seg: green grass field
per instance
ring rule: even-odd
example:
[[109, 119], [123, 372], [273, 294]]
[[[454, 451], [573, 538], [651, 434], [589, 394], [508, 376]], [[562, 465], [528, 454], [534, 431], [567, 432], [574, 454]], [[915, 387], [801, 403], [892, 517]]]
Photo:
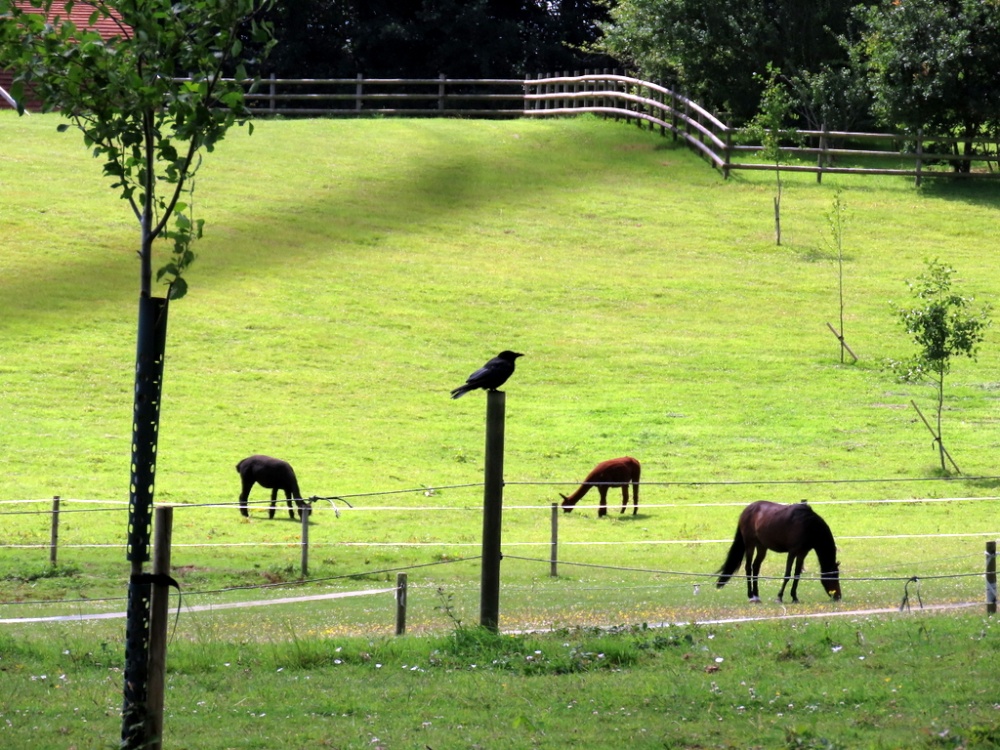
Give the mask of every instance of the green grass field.
[[[176, 504], [173, 561], [189, 605], [387, 587], [398, 569], [410, 570], [410, 631], [440, 635], [477, 620], [484, 394], [450, 400], [447, 392], [501, 348], [525, 352], [508, 386], [502, 628], [563, 628], [722, 619], [782, 613], [774, 603], [748, 607], [740, 579], [718, 592], [711, 585], [743, 503], [758, 499], [813, 502], [837, 535], [846, 600], [831, 606], [816, 582], [803, 581], [797, 612], [817, 614], [897, 607], [910, 577], [926, 605], [982, 601], [983, 540], [999, 536], [996, 513], [1000, 331], [991, 329], [977, 361], [958, 361], [946, 384], [945, 442], [963, 473], [944, 482], [928, 434], [909, 402], [931, 411], [930, 388], [897, 384], [881, 365], [912, 350], [890, 308], [932, 257], [957, 267], [961, 291], [995, 303], [1000, 277], [993, 255], [1000, 191], [994, 183], [932, 183], [919, 190], [901, 178], [785, 176], [782, 247], [773, 245], [772, 176], [738, 172], [728, 181], [673, 142], [622, 124], [586, 119], [500, 122], [408, 120], [260, 122], [252, 138], [237, 130], [207, 159], [197, 187], [197, 215], [207, 221], [188, 297], [171, 306], [156, 501]], [[56, 118], [0, 115], [5, 168], [0, 173], [0, 338], [0, 515], [0, 619], [119, 610], [126, 581], [124, 553], [138, 265], [136, 227], [75, 135], [55, 133]], [[255, 665], [310, 643], [327, 671], [330, 644], [363, 633], [391, 651], [391, 594], [339, 601], [182, 614], [172, 652], [214, 675], [226, 644], [240, 644]], [[80, 653], [96, 713], [116, 710], [90, 678], [120, 663], [121, 620], [92, 624], [0, 625], [0, 646], [25, 648], [0, 670], [0, 712], [8, 718], [59, 686], [26, 677], [62, 667], [61, 650]], [[298, 522], [238, 516], [236, 461], [253, 452], [276, 454], [294, 464], [305, 494], [347, 496], [355, 508], [318, 506], [311, 532], [310, 583], [290, 590], [218, 590], [299, 580]], [[597, 519], [593, 494], [560, 522], [560, 577], [548, 577], [549, 507], [599, 460], [629, 453], [644, 463], [640, 515]], [[909, 705], [892, 722], [880, 714], [868, 728], [899, 726], [880, 747], [905, 746], [908, 726], [928, 745], [995, 736], [996, 714], [980, 700], [972, 718], [947, 736]], [[928, 641], [965, 664], [959, 645], [987, 627], [978, 616], [939, 615], [884, 625], [888, 651], [928, 629], [950, 635]], [[838, 188], [849, 212], [845, 238], [845, 335], [860, 362], [845, 366], [826, 323], [839, 320], [836, 256], [825, 223]], [[817, 747], [843, 723], [829, 706], [814, 720], [783, 722], [769, 714], [760, 746]], [[737, 730], [716, 732], [707, 712], [698, 730], [629, 735], [638, 747], [746, 746]], [[661, 662], [574, 677], [590, 700], [632, 673], [646, 689], [662, 689]], [[544, 746], [565, 730], [544, 726], [498, 699], [497, 713], [532, 736], [509, 747]], [[64, 499], [58, 567], [48, 566], [49, 505], [56, 494]], [[730, 637], [754, 643], [763, 627], [776, 645], [754, 669], [776, 662], [786, 624], [737, 628]], [[456, 732], [423, 741], [419, 732], [385, 746], [471, 746], [484, 740]], [[268, 721], [266, 730], [198, 747], [264, 746], [285, 729]], [[101, 747], [75, 729], [38, 747]], [[539, 701], [557, 689], [518, 674], [515, 683]], [[928, 684], [938, 684], [931, 654], [912, 657]], [[370, 717], [372, 696], [337, 714]], [[885, 696], [866, 691], [858, 700], [873, 712]], [[426, 695], [392, 681], [383, 694]], [[603, 706], [600, 725], [618, 723], [617, 707]], [[268, 696], [283, 689], [252, 667]], [[600, 747], [596, 725], [579, 746]], [[224, 691], [235, 685], [218, 675], [205, 680]], [[960, 688], [975, 693], [976, 665]], [[346, 681], [364, 684], [366, 661]], [[690, 671], [669, 671], [684, 691]], [[288, 669], [304, 681], [309, 665]], [[780, 574], [780, 555], [764, 571]]]

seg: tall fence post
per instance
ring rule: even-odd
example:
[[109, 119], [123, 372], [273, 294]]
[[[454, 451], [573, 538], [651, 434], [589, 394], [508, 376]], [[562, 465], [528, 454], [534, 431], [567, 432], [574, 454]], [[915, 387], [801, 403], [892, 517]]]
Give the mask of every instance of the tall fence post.
[[446, 85], [447, 77], [445, 73], [439, 74], [438, 93], [437, 107], [439, 111], [443, 111], [445, 109], [447, 90], [446, 92], [447, 83]]
[[60, 500], [60, 496], [53, 496], [50, 544], [50, 553], [49, 555], [50, 563], [53, 567], [57, 565], [57, 550], [59, 530]]
[[277, 110], [276, 101], [276, 74], [272, 73], [270, 76], [269, 91], [269, 110], [273, 113]]
[[173, 506], [161, 506], [154, 509], [154, 540], [152, 570], [154, 582], [151, 588], [149, 656], [147, 703], [147, 733], [148, 743], [145, 747], [155, 750], [162, 749], [164, 697], [169, 596], [169, 584], [165, 582], [170, 572]]
[[550, 555], [550, 577], [558, 577], [557, 569], [558, 565], [558, 524], [559, 504], [551, 503], [551, 532]]
[[407, 608], [408, 578], [407, 573], [401, 572], [397, 574], [396, 595], [396, 613], [395, 636], [404, 636], [406, 628]]
[[301, 568], [303, 577], [308, 577], [308, 567], [309, 527], [309, 523], [311, 512], [311, 507], [307, 504], [300, 507], [301, 525]]
[[997, 610], [997, 591], [996, 568], [996, 541], [986, 541], [986, 578], [987, 614], [995, 614]]
[[363, 102], [362, 98], [363, 94], [363, 74], [359, 73], [356, 77], [355, 96], [355, 110], [360, 112], [362, 110]]
[[492, 390], [487, 392], [486, 442], [485, 451], [483, 534], [482, 547], [480, 625], [497, 633], [499, 624], [499, 589], [500, 585], [501, 539], [505, 418], [505, 392]]

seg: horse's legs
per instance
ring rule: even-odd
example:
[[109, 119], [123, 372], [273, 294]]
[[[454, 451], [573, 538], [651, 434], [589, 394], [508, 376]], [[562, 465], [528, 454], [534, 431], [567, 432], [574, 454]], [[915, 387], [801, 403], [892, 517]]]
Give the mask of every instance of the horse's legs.
[[753, 602], [759, 602], [760, 598], [757, 594], [757, 571], [761, 565], [754, 566], [753, 560], [755, 548], [748, 546], [746, 550], [746, 561], [743, 567], [747, 580], [747, 599]]
[[[805, 554], [802, 554], [796, 557], [795, 571], [791, 591], [792, 603], [798, 603], [797, 594], [797, 588], [804, 564]], [[791, 554], [789, 557], [789, 567], [791, 563]], [[787, 577], [787, 570], [786, 572], [786, 579]]]
[[249, 494], [254, 483], [254, 480], [248, 476], [245, 477], [241, 476], [242, 484], [242, 489], [240, 497], [240, 512], [245, 517], [249, 517], [247, 505]]
[[629, 486], [627, 482], [621, 486], [623, 499], [622, 506], [620, 513], [624, 514], [627, 508], [629, 499]]
[[607, 485], [600, 485], [598, 489], [600, 497], [600, 504], [598, 512], [598, 516], [602, 517], [607, 515], [606, 501], [607, 489], [608, 489]]
[[[760, 602], [759, 589], [759, 572], [767, 552], [766, 548], [757, 545], [756, 549], [748, 547], [747, 556], [748, 588], [750, 591], [749, 599], [753, 602]], [[752, 576], [750, 559], [756, 550], [756, 558], [752, 563]]]
[[633, 515], [636, 515], [638, 510], [639, 490], [638, 482], [633, 482], [632, 486], [633, 500]]
[[269, 519], [273, 519], [275, 514], [276, 504], [278, 489], [274, 488], [271, 493], [271, 500], [269, 510]]
[[[289, 515], [292, 520], [295, 520], [295, 512], [293, 508], [292, 498], [293, 494], [290, 490], [285, 490], [286, 502], [288, 509]], [[297, 505], [299, 500], [296, 500]], [[300, 518], [301, 516], [301, 510], [300, 512]]]
[[[793, 554], [789, 553], [787, 557], [784, 578], [780, 589], [777, 596], [777, 602], [783, 602], [783, 595], [790, 578], [793, 561]], [[800, 571], [800, 566], [796, 573], [796, 579], [792, 587], [792, 596], [793, 602], [797, 601], [795, 597], [795, 593], [798, 580], [798, 575]]]

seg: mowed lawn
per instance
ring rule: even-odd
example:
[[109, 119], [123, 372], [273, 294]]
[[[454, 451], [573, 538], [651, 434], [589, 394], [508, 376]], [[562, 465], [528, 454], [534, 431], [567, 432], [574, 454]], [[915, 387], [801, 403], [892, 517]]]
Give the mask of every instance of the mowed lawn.
[[[959, 291], [993, 303], [1000, 285], [993, 249], [1000, 192], [994, 182], [913, 184], [904, 178], [785, 175], [782, 246], [773, 244], [773, 175], [736, 172], [729, 181], [673, 140], [616, 122], [582, 118], [550, 121], [316, 120], [258, 122], [253, 135], [237, 129], [206, 160], [197, 182], [195, 217], [207, 220], [187, 297], [171, 305], [158, 463], [157, 501], [193, 505], [235, 503], [239, 488], [235, 462], [256, 451], [291, 460], [306, 495], [350, 497], [353, 509], [318, 504], [311, 575], [322, 578], [361, 573], [385, 582], [396, 567], [463, 559], [479, 553], [484, 401], [481, 391], [451, 401], [447, 392], [501, 348], [525, 353], [507, 389], [505, 582], [533, 587], [547, 572], [550, 506], [599, 460], [629, 453], [644, 464], [641, 514], [597, 522], [593, 494], [564, 520], [562, 560], [708, 575], [719, 566], [742, 504], [755, 499], [836, 503], [820, 509], [839, 538], [848, 592], [876, 607], [901, 597], [901, 577], [982, 570], [982, 537], [994, 532], [1000, 351], [993, 327], [976, 360], [958, 360], [948, 378], [944, 441], [964, 473], [943, 483], [930, 436], [909, 402], [932, 414], [932, 390], [896, 383], [883, 364], [913, 351], [889, 304], [910, 302], [907, 285], [933, 257], [956, 266]], [[45, 552], [10, 547], [48, 542], [48, 517], [11, 515], [1, 558], [16, 596], [63, 599], [76, 589], [92, 597], [118, 591], [125, 522], [138, 267], [135, 222], [74, 133], [56, 133], [56, 117], [2, 115], [6, 165], [0, 183], [5, 239], [0, 284], [1, 501], [44, 500], [39, 506], [3, 505], [4, 510], [42, 510], [50, 497], [116, 503], [102, 512], [64, 515], [61, 560], [79, 566], [64, 577], [44, 574]], [[198, 589], [296, 578], [298, 525], [257, 515], [248, 524], [230, 507], [178, 510], [174, 562]], [[647, 602], [633, 589], [612, 595], [570, 589], [526, 621], [548, 622], [609, 605], [598, 618], [669, 619], [672, 606], [708, 606], [690, 598], [695, 579], [655, 579]], [[827, 223], [837, 192], [847, 209], [843, 246], [844, 334], [860, 361], [845, 365], [827, 323], [839, 324], [839, 262]], [[426, 571], [428, 586], [444, 580], [475, 602], [478, 566], [473, 562]], [[941, 596], [965, 601], [979, 589], [962, 579]], [[919, 505], [891, 502], [927, 498], [974, 498], [963, 502]], [[741, 580], [712, 603], [743, 601]], [[620, 574], [640, 587], [651, 582], [642, 572]], [[584, 580], [606, 573], [562, 568]], [[533, 595], [511, 596], [512, 609]]]
[[[173, 560], [187, 606], [391, 586], [397, 569], [410, 571], [410, 632], [456, 635], [457, 643], [392, 641], [392, 594], [336, 601], [182, 614], [172, 633], [168, 741], [175, 747], [607, 747], [609, 742], [637, 747], [996, 747], [995, 696], [983, 687], [996, 643], [990, 621], [973, 614], [873, 616], [855, 610], [964, 604], [983, 600], [983, 540], [996, 537], [1000, 331], [991, 328], [976, 361], [957, 361], [948, 379], [944, 437], [963, 473], [943, 482], [931, 438], [909, 401], [931, 414], [932, 391], [895, 382], [882, 363], [914, 351], [889, 306], [910, 301], [906, 285], [933, 257], [957, 267], [960, 291], [995, 304], [1000, 278], [995, 260], [997, 184], [934, 182], [918, 190], [903, 178], [785, 176], [782, 247], [773, 240], [773, 174], [737, 173], [728, 181], [674, 141], [623, 124], [583, 118], [551, 121], [322, 120], [258, 122], [252, 137], [235, 130], [206, 161], [197, 183], [196, 217], [207, 220], [187, 298], [171, 304], [156, 499], [176, 504]], [[75, 134], [57, 134], [58, 118], [0, 113], [0, 226], [0, 515], [0, 618], [120, 610], [127, 572], [124, 553], [138, 277], [136, 225]], [[0, 625], [0, 745], [111, 747], [119, 718], [122, 621]], [[837, 535], [846, 600], [832, 605], [814, 581], [803, 581], [799, 608], [773, 604], [777, 582], [762, 582], [766, 604], [749, 606], [739, 577], [719, 592], [711, 585], [744, 503], [758, 499], [813, 502]], [[507, 387], [502, 628], [557, 628], [549, 640], [465, 646], [458, 639], [477, 620], [485, 400], [478, 391], [453, 402], [447, 394], [484, 361], [506, 347], [525, 353]], [[238, 515], [236, 461], [258, 451], [291, 460], [307, 495], [348, 497], [354, 508], [317, 503], [309, 584], [288, 592], [229, 588], [299, 580], [299, 523]], [[597, 519], [593, 494], [560, 521], [560, 576], [549, 578], [550, 506], [599, 460], [629, 453], [643, 462], [640, 514]], [[826, 222], [838, 189], [848, 211], [844, 242], [845, 335], [860, 361], [844, 365], [827, 323], [839, 324], [838, 263]], [[643, 624], [809, 614], [807, 624], [713, 625], [648, 634]], [[49, 504], [63, 497], [59, 566], [48, 567]], [[594, 626], [625, 626], [620, 641], [589, 632]], [[782, 557], [774, 555], [765, 572], [779, 575]]]

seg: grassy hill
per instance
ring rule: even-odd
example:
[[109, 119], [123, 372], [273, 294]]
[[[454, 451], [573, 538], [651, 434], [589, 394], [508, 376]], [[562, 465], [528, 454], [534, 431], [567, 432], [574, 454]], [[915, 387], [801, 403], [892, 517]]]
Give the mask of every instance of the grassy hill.
[[[338, 517], [320, 504], [312, 524], [311, 594], [385, 587], [397, 568], [410, 570], [410, 633], [437, 632], [436, 639], [392, 640], [392, 595], [278, 606], [182, 612], [170, 643], [167, 739], [175, 747], [493, 747], [607, 747], [610, 736], [636, 747], [995, 747], [999, 735], [987, 671], [997, 644], [990, 623], [973, 614], [887, 619], [854, 613], [864, 607], [896, 608], [904, 592], [931, 605], [982, 599], [983, 535], [995, 534], [1000, 331], [992, 329], [977, 362], [957, 361], [948, 381], [945, 440], [964, 474], [941, 482], [931, 439], [908, 402], [930, 408], [930, 390], [896, 383], [881, 364], [911, 349], [889, 306], [932, 257], [957, 267], [961, 291], [995, 303], [1000, 279], [993, 246], [1000, 192], [994, 184], [933, 183], [919, 190], [901, 178], [785, 176], [782, 247], [773, 245], [770, 175], [738, 173], [728, 181], [669, 140], [614, 122], [585, 118], [555, 121], [270, 121], [228, 136], [199, 176], [196, 214], [207, 222], [188, 297], [171, 306], [156, 500], [176, 504], [173, 561], [187, 607], [289, 595], [224, 588], [298, 581], [298, 523], [203, 504], [234, 503], [239, 491], [235, 462], [252, 452], [272, 453], [293, 462], [305, 494], [349, 496], [355, 506]], [[56, 134], [54, 117], [1, 115], [0, 226], [0, 515], [0, 617], [121, 610], [127, 568], [123, 555], [138, 284], [136, 227], [75, 135]], [[0, 745], [108, 748], [119, 723], [122, 621], [4, 624], [0, 643]], [[803, 582], [799, 607], [747, 606], [741, 579], [716, 592], [711, 585], [743, 503], [761, 499], [813, 501], [838, 538], [846, 598], [831, 605], [814, 582]], [[484, 412], [482, 392], [452, 402], [447, 392], [504, 347], [526, 353], [508, 384], [502, 627], [566, 627], [550, 637], [475, 642], [477, 596]], [[560, 576], [548, 577], [549, 504], [600, 460], [628, 453], [643, 461], [640, 515], [596, 519], [593, 494], [560, 522]], [[845, 366], [826, 323], [838, 321], [837, 264], [825, 223], [838, 188], [849, 211], [845, 248], [846, 337], [861, 361]], [[817, 615], [810, 620], [645, 631], [641, 624], [779, 614]], [[52, 495], [65, 497], [59, 566], [47, 565], [48, 509]], [[615, 637], [575, 626], [631, 625]], [[764, 573], [780, 574], [777, 554]]]
[[[187, 504], [234, 503], [239, 492], [236, 461], [257, 451], [292, 462], [305, 494], [353, 496], [356, 512], [323, 518], [312, 540], [333, 550], [314, 564], [320, 576], [474, 555], [480, 529], [477, 514], [386, 510], [394, 507], [471, 508], [481, 505], [484, 398], [478, 392], [453, 402], [447, 392], [504, 347], [526, 353], [508, 385], [505, 542], [531, 544], [531, 556], [547, 555], [548, 505], [602, 459], [631, 453], [643, 462], [643, 514], [598, 525], [590, 507], [565, 518], [567, 539], [598, 545], [573, 551], [581, 561], [709, 572], [718, 566], [741, 503], [754, 499], [879, 502], [919, 497], [991, 497], [994, 479], [937, 480], [937, 456], [909, 401], [931, 408], [928, 387], [897, 384], [881, 365], [912, 350], [888, 303], [909, 299], [905, 282], [936, 257], [957, 267], [961, 291], [994, 302], [1000, 279], [991, 245], [1000, 193], [994, 184], [933, 183], [919, 190], [900, 178], [785, 176], [784, 245], [773, 245], [771, 175], [739, 173], [728, 181], [673, 141], [614, 122], [584, 118], [554, 121], [317, 120], [259, 122], [252, 138], [237, 130], [208, 158], [197, 185], [197, 216], [207, 221], [188, 296], [171, 307], [156, 500]], [[0, 282], [1, 501], [52, 498], [126, 500], [137, 279], [136, 227], [75, 135], [56, 133], [56, 118], [1, 116], [6, 165], [0, 183], [5, 239]], [[296, 526], [240, 522], [235, 509], [208, 509], [179, 516], [175, 544], [265, 545], [179, 552], [178, 565], [206, 571], [201, 584], [292, 575], [289, 552], [267, 544], [295, 544]], [[946, 443], [967, 477], [992, 477], [996, 472], [1000, 348], [993, 328], [977, 362], [958, 361], [947, 383]], [[933, 506], [831, 505], [822, 511], [839, 537], [993, 532], [991, 502]], [[921, 555], [907, 542], [853, 540], [841, 544], [847, 576], [920, 568]], [[837, 263], [826, 224], [837, 189], [848, 208], [844, 266], [847, 339], [861, 361], [845, 366], [826, 323], [838, 320]], [[120, 514], [66, 516], [64, 543], [119, 543], [125, 528]], [[103, 578], [121, 575], [118, 550], [93, 551], [92, 596], [104, 591]], [[15, 519], [9, 543], [47, 542], [47, 519]], [[25, 555], [0, 549], [21, 581]], [[981, 543], [968, 542], [960, 553], [981, 560]], [[648, 544], [690, 540], [688, 548]], [[383, 495], [424, 487], [452, 489]], [[531, 565], [514, 580], [532, 580]]]

